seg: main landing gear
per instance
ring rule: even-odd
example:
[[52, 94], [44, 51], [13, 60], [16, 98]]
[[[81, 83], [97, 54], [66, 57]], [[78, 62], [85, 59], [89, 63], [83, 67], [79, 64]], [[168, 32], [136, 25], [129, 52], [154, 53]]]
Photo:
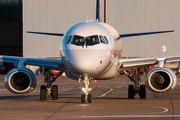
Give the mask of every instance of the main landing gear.
[[146, 99], [146, 89], [145, 85], [140, 85], [139, 83], [141, 82], [140, 73], [140, 69], [138, 68], [136, 68], [135, 72], [130, 75], [127, 75], [130, 79], [133, 83], [134, 81], [134, 85], [129, 85], [128, 88], [128, 99], [134, 99], [135, 94], [139, 94], [141, 100], [142, 99]]
[[48, 95], [51, 95], [52, 96], [52, 100], [57, 100], [58, 98], [58, 87], [57, 85], [53, 85], [52, 87], [52, 83], [55, 82], [56, 79], [61, 75], [62, 75], [63, 72], [60, 72], [56, 77], [51, 73], [51, 69], [47, 68], [44, 69], [45, 75], [45, 79], [44, 83], [47, 83], [46, 87], [45, 85], [43, 85], [41, 86], [40, 91], [40, 100], [46, 100]]
[[88, 100], [88, 103], [92, 103], [92, 95], [88, 93], [93, 89], [91, 88], [89, 88], [89, 81], [93, 79], [87, 75], [83, 75], [85, 76], [79, 79], [82, 80], [83, 80], [84, 86], [84, 88], [82, 88], [82, 91], [85, 93], [81, 95], [81, 103], [85, 103], [85, 100]]

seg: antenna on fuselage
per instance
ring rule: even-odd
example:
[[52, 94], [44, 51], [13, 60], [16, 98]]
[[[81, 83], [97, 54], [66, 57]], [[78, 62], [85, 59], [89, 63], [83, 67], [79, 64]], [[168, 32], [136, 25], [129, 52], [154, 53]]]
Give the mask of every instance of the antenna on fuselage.
[[101, 0], [96, 0], [96, 22], [100, 22], [101, 11], [100, 6]]

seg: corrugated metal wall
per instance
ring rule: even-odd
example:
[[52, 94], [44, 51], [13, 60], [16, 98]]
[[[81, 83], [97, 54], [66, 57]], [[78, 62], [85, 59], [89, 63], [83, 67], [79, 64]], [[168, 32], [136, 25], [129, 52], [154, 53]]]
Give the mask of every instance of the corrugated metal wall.
[[[120, 33], [124, 33], [143, 32], [165, 30], [170, 30], [174, 29], [176, 31], [173, 33], [167, 33], [152, 35], [141, 36], [139, 37], [122, 38], [123, 48], [122, 57], [147, 57], [160, 56], [173, 55], [180, 54], [180, 48], [179, 46], [180, 42], [179, 38], [180, 32], [180, 23], [179, 25], [180, 17], [180, 0], [107, 0], [107, 23], [113, 26]], [[26, 33], [26, 31], [58, 32], [63, 33], [72, 25], [78, 22], [87, 20], [88, 19], [95, 19], [96, 4], [96, 0], [23, 0], [23, 27], [24, 25], [23, 33], [23, 53], [25, 57], [58, 57], [61, 37], [48, 36], [44, 35], [38, 35]], [[101, 17], [103, 22], [104, 12], [104, 0], [101, 0], [101, 4], [102, 12]]]
[[[174, 29], [175, 31], [174, 33], [160, 34], [143, 36], [139, 37], [124, 38], [122, 39], [123, 43], [123, 57], [145, 57], [160, 56], [173, 55], [180, 54], [180, 48], [179, 46], [180, 42], [179, 37], [180, 29], [180, 24], [178, 23], [180, 20], [179, 14], [180, 8], [180, 1], [178, 0], [108, 0], [108, 5], [107, 9], [108, 17], [107, 19], [109, 24], [116, 28], [119, 33], [126, 33], [137, 32], [166, 30], [170, 30]], [[165, 53], [162, 49], [166, 49]]]

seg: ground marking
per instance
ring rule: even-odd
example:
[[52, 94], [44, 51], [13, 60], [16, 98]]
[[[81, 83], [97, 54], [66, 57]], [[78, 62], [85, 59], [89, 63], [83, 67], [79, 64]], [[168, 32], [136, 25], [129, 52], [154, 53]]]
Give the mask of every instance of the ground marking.
[[111, 89], [107, 92], [102, 94], [102, 95], [96, 97], [102, 97], [106, 96], [106, 95], [114, 90], [115, 89], [109, 88]]
[[135, 118], [133, 117], [140, 118], [138, 117], [143, 118], [148, 118], [161, 117], [180, 117], [180, 115], [111, 115], [107, 116], [74, 116], [74, 118]]

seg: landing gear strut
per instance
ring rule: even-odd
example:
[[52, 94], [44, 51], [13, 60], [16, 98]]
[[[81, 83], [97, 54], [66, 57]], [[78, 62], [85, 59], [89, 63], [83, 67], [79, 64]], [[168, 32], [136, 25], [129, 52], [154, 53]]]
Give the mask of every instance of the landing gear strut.
[[61, 75], [62, 75], [63, 72], [60, 72], [56, 77], [51, 73], [51, 69], [47, 68], [44, 69], [45, 75], [45, 79], [44, 83], [47, 83], [46, 87], [45, 85], [43, 85], [41, 86], [40, 91], [40, 100], [46, 100], [47, 96], [50, 95], [52, 96], [52, 100], [57, 100], [58, 98], [58, 87], [57, 85], [53, 85], [52, 87], [52, 83], [55, 82], [56, 79]]
[[141, 81], [140, 73], [140, 69], [138, 68], [137, 67], [134, 73], [133, 72], [131, 76], [129, 75], [127, 75], [130, 79], [133, 83], [134, 81], [134, 85], [129, 85], [128, 88], [128, 99], [134, 99], [135, 94], [139, 94], [141, 100], [142, 99], [146, 99], [146, 89], [145, 85], [141, 85], [139, 84]]
[[89, 81], [93, 79], [87, 75], [84, 75], [84, 77], [79, 79], [83, 80], [84, 86], [84, 88], [82, 88], [82, 91], [85, 93], [81, 95], [81, 103], [85, 103], [85, 100], [88, 100], [88, 103], [92, 103], [92, 95], [88, 93], [93, 89], [91, 88], [89, 88]]

